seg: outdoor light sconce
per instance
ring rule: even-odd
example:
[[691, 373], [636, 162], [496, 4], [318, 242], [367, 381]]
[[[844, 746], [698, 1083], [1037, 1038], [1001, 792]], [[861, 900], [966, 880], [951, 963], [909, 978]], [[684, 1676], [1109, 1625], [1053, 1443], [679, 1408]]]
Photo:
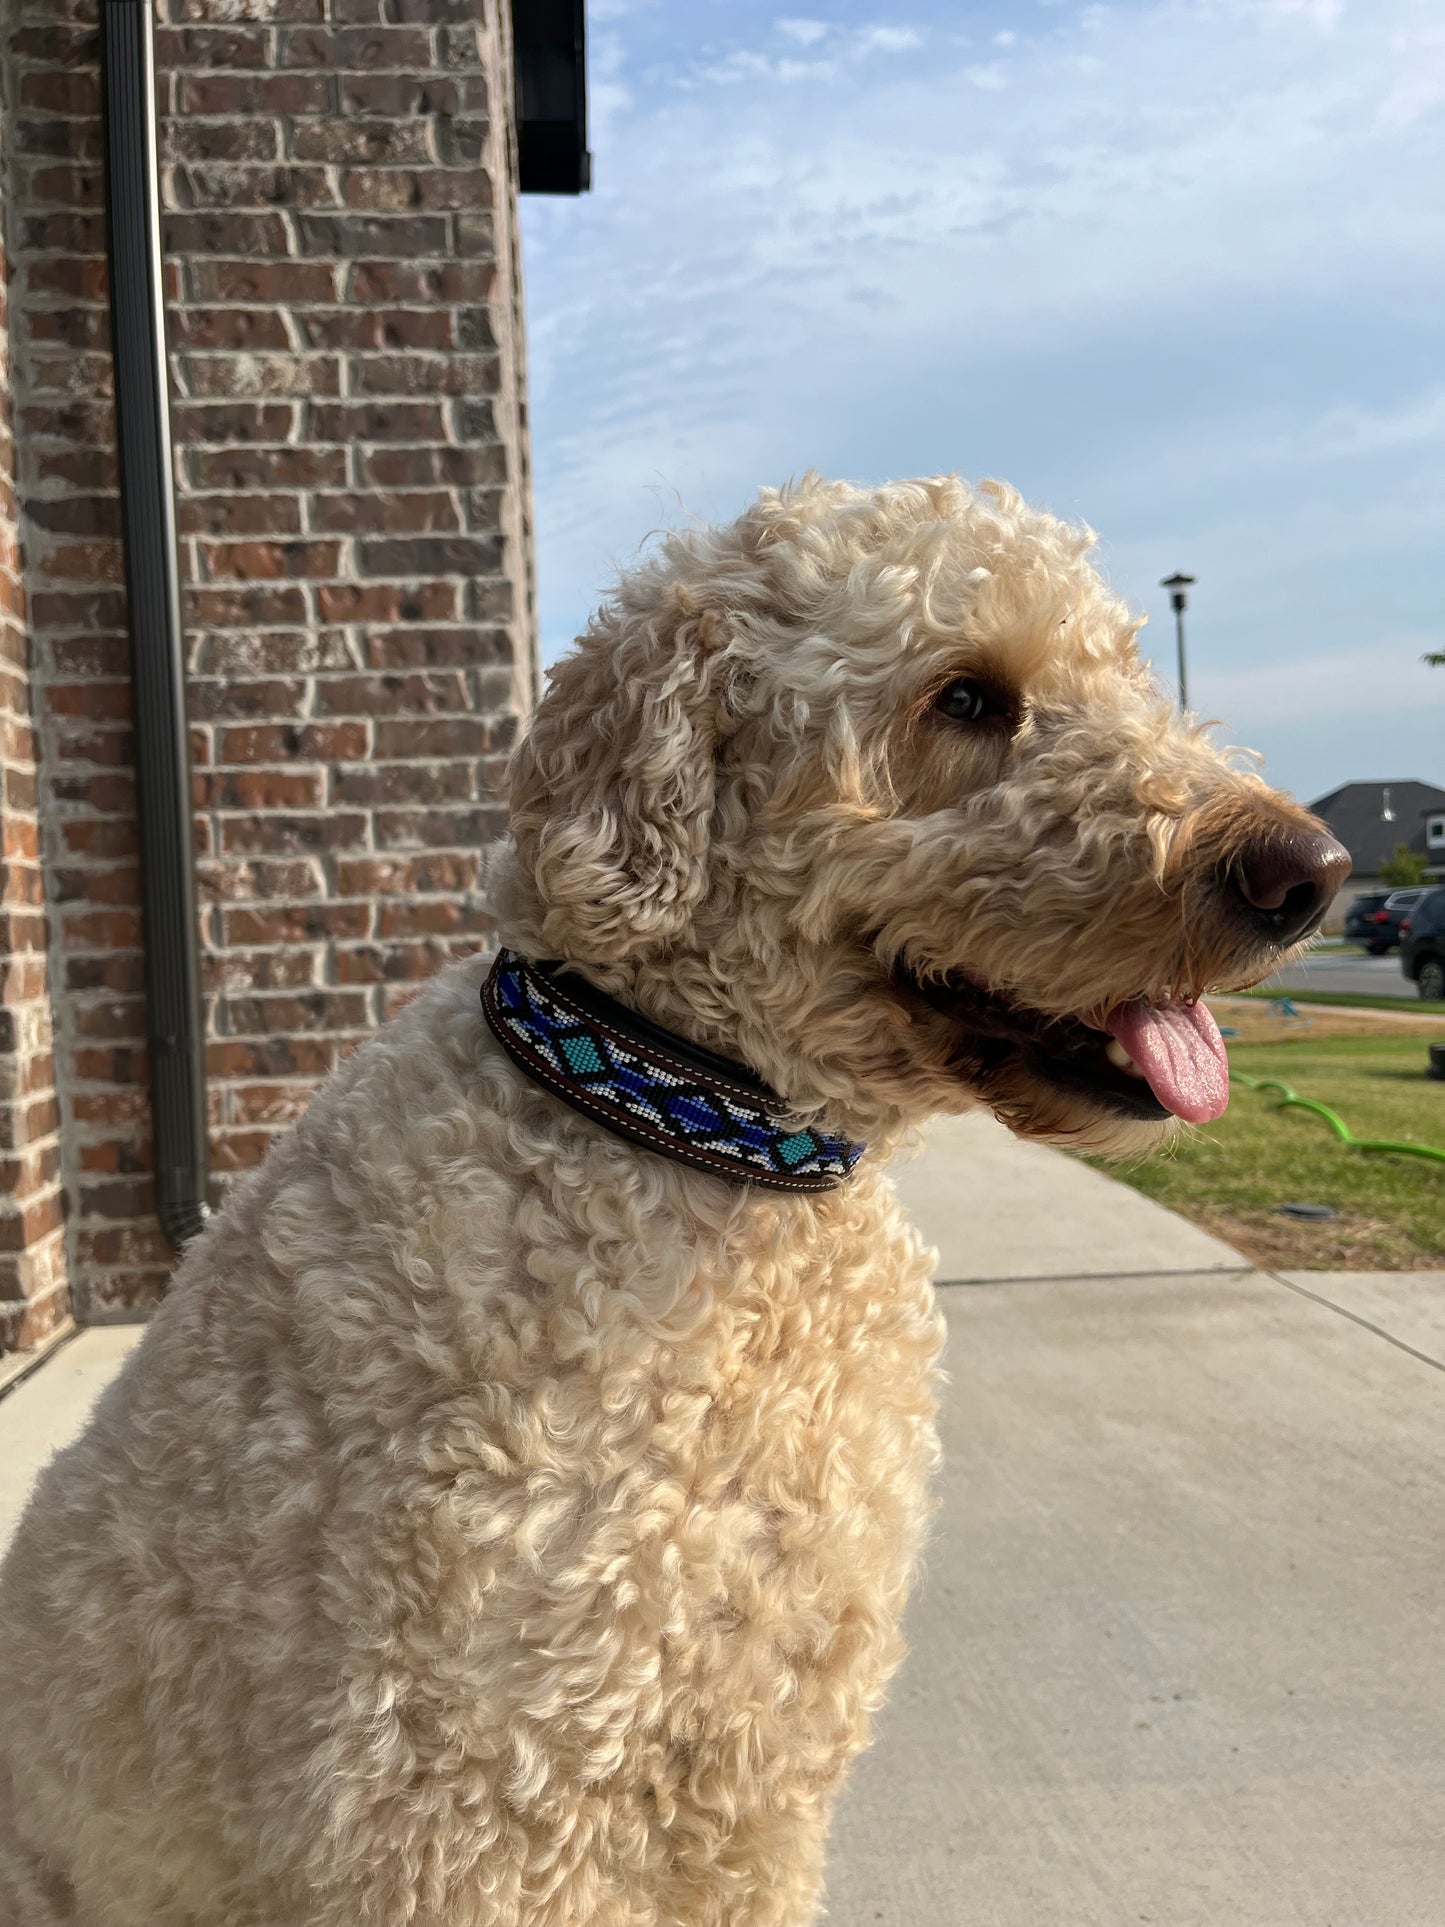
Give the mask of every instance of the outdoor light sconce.
[[586, 143], [585, 0], [513, 0], [512, 9], [520, 193], [578, 195], [591, 186], [591, 158]]

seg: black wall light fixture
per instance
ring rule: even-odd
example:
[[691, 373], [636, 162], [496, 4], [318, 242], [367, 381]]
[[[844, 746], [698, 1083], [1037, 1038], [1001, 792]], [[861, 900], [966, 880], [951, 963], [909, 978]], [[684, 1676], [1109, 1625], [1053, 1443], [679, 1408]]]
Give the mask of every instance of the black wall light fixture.
[[199, 950], [183, 648], [177, 563], [159, 222], [152, 0], [101, 0], [106, 219], [119, 486], [130, 633], [147, 1003], [147, 1031], [158, 1216], [169, 1245], [177, 1252], [205, 1223], [207, 1176], [205, 1080], [199, 992]]
[[512, 7], [520, 191], [524, 193], [578, 195], [591, 187], [591, 159], [587, 146], [584, 0], [513, 0]]

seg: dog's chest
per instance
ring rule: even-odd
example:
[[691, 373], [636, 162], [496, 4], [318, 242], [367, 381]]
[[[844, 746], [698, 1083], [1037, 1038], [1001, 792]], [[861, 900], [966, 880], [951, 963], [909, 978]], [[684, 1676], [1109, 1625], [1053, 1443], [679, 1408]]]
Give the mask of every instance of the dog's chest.
[[544, 1733], [549, 1775], [642, 1777], [664, 1810], [681, 1776], [695, 1787], [700, 1762], [741, 1748], [782, 1772], [806, 1758], [826, 1779], [861, 1744], [864, 1714], [898, 1655], [896, 1631], [925, 1518], [939, 1328], [925, 1255], [891, 1215], [876, 1238], [817, 1237], [809, 1250], [724, 1251], [725, 1265], [677, 1246], [548, 1253], [546, 1289], [502, 1307], [507, 1385], [494, 1383], [446, 1435], [446, 1495], [427, 1523], [452, 1598], [439, 1601], [486, 1681], [490, 1718]]

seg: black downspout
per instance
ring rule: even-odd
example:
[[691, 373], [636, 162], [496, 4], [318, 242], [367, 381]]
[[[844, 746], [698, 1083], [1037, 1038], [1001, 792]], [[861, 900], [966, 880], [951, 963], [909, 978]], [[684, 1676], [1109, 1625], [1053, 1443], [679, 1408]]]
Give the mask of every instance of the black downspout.
[[172, 1250], [179, 1251], [206, 1220], [207, 1157], [205, 1082], [199, 987], [199, 949], [183, 650], [176, 545], [158, 200], [157, 149], [151, 0], [101, 0], [106, 215], [120, 503], [129, 612], [148, 1022], [148, 1045], [158, 1218]]

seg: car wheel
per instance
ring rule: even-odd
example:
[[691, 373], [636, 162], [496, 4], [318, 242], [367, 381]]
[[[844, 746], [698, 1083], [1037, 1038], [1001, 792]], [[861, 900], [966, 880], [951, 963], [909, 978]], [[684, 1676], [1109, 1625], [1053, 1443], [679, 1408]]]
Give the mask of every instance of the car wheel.
[[1376, 941], [1368, 943], [1367, 947], [1369, 954], [1373, 956], [1380, 956], [1386, 954], [1390, 946], [1386, 943]]
[[1417, 988], [1422, 999], [1445, 1000], [1445, 962], [1435, 958], [1428, 958], [1420, 964], [1417, 976]]

